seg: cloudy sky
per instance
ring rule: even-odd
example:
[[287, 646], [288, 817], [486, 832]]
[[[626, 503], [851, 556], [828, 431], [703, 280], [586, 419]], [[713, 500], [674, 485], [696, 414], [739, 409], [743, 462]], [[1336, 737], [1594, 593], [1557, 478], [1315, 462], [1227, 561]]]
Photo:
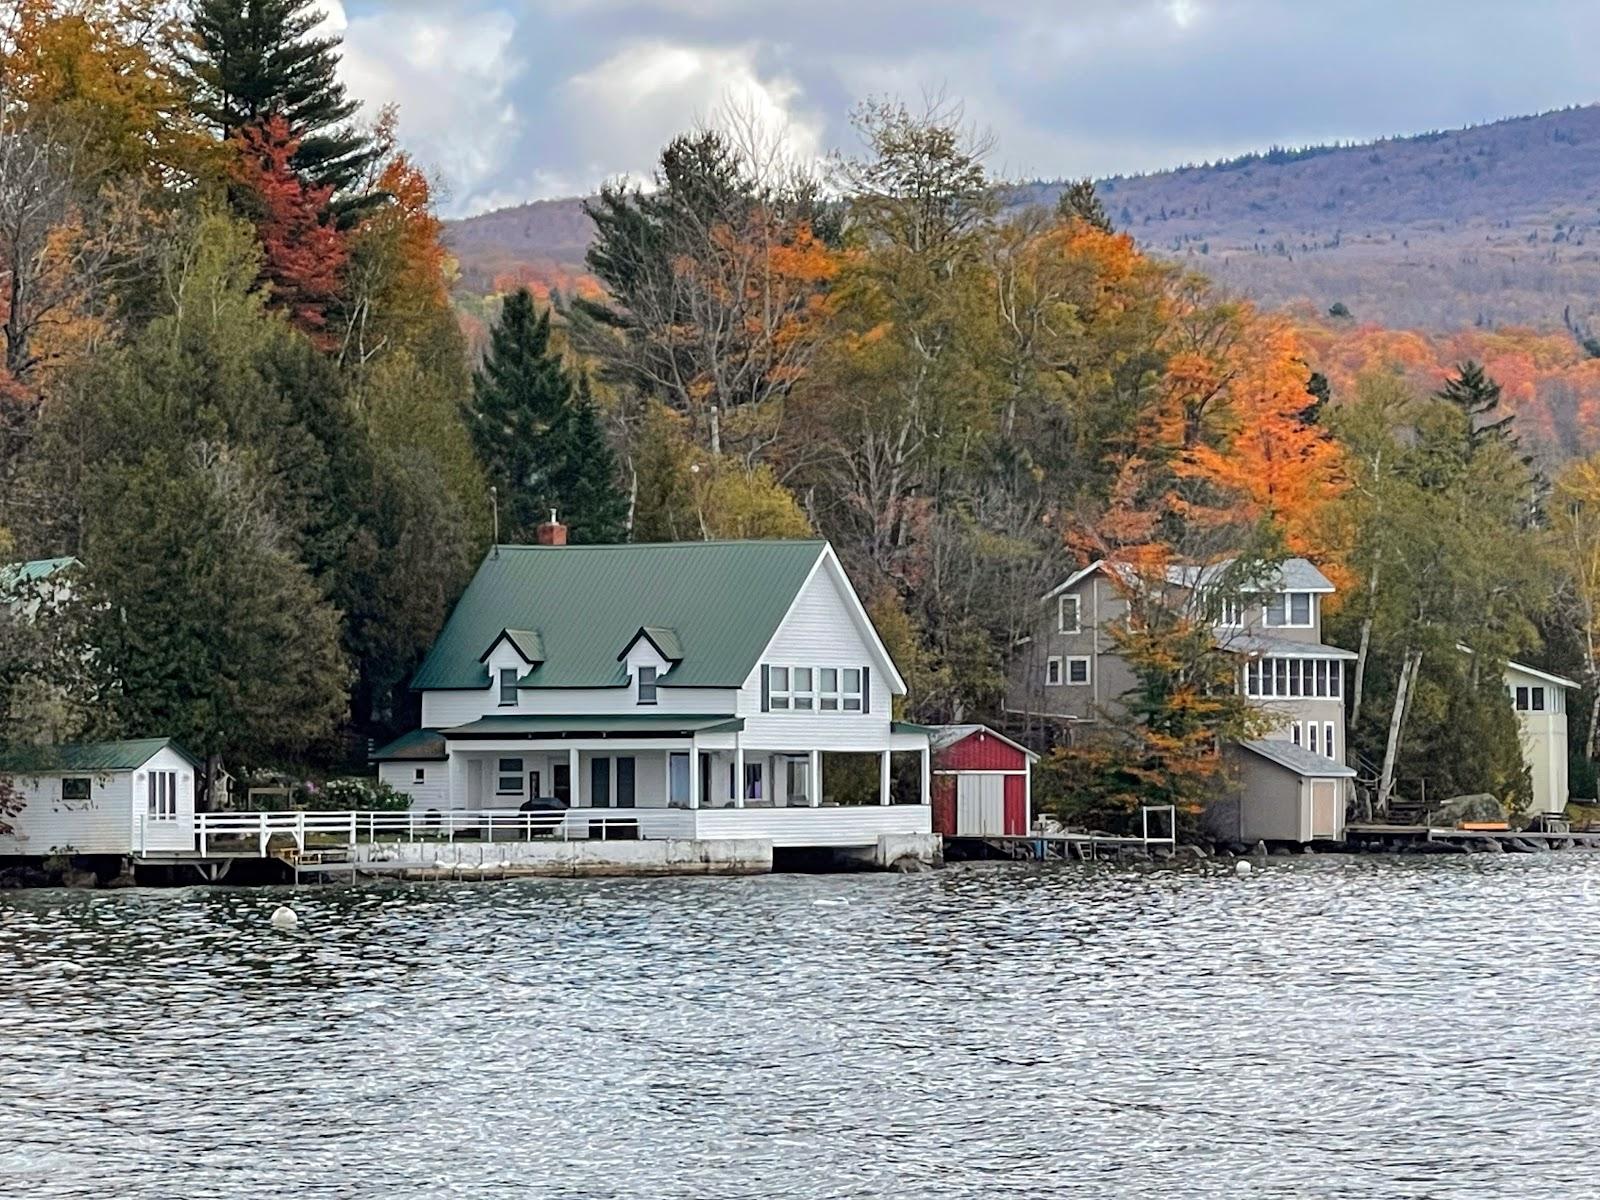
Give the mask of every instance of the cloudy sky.
[[346, 82], [369, 103], [398, 102], [403, 139], [446, 185], [445, 210], [458, 216], [531, 199], [587, 193], [608, 176], [647, 173], [658, 147], [673, 134], [734, 104], [785, 130], [796, 152], [807, 156], [854, 146], [848, 110], [860, 97], [889, 94], [915, 100], [941, 88], [997, 140], [992, 166], [1008, 176], [1102, 175], [1161, 167], [1263, 147], [1450, 127], [1596, 99], [1593, 47], [1600, 42], [1600, 5], [1587, 0], [924, 0], [321, 0], [330, 25], [344, 32]]

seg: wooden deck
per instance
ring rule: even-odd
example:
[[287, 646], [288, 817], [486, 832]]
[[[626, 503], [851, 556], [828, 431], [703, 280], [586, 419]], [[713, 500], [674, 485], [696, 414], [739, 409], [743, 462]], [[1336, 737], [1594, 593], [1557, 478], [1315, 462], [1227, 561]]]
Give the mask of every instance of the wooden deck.
[[1548, 847], [1555, 842], [1600, 847], [1600, 831], [1564, 831], [1496, 830], [1428, 826], [1419, 824], [1352, 823], [1345, 826], [1347, 840], [1374, 838], [1382, 840], [1459, 842], [1492, 840], [1501, 842], [1520, 841]]

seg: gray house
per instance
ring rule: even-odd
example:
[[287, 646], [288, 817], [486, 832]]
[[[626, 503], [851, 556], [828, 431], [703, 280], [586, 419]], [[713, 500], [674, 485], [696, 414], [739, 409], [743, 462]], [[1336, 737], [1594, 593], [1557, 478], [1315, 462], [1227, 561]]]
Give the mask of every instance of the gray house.
[[[1169, 569], [1167, 601], [1203, 615], [1212, 623], [1218, 644], [1239, 657], [1238, 685], [1244, 695], [1274, 719], [1267, 737], [1227, 748], [1239, 781], [1239, 794], [1206, 816], [1214, 836], [1241, 841], [1301, 841], [1341, 837], [1353, 771], [1344, 765], [1346, 665], [1357, 656], [1321, 641], [1322, 603], [1336, 589], [1310, 561], [1292, 557], [1243, 593], [1220, 594], [1228, 564]], [[1113, 566], [1099, 560], [1083, 568], [1041, 598], [1039, 619], [1010, 667], [1006, 708], [1028, 726], [1061, 732], [1069, 740], [1091, 737], [1117, 715], [1135, 679], [1117, 652], [1109, 629], [1128, 615], [1123, 582], [1112, 576]]]

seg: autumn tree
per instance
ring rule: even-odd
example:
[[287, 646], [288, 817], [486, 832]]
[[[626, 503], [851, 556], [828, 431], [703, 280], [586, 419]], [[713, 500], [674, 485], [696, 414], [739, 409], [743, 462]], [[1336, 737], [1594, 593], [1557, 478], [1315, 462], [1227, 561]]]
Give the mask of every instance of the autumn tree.
[[759, 164], [724, 132], [704, 130], [674, 139], [662, 152], [651, 190], [609, 184], [586, 209], [596, 227], [586, 263], [608, 291], [607, 300], [578, 299], [572, 304], [573, 332], [579, 348], [598, 359], [606, 379], [636, 397], [663, 403], [688, 417], [696, 439], [715, 455], [729, 448], [753, 462], [772, 439], [781, 415], [775, 407], [804, 374], [821, 340], [827, 287], [837, 268], [836, 258], [817, 230], [815, 193], [787, 177], [764, 177]]
[[337, 333], [328, 329], [329, 308], [337, 301], [347, 254], [344, 237], [326, 216], [331, 187], [306, 185], [291, 163], [298, 143], [284, 117], [274, 115], [259, 126], [246, 126], [237, 137], [238, 157], [234, 175], [247, 199], [246, 211], [255, 224], [262, 248], [262, 278], [269, 286], [273, 304], [283, 310], [293, 323], [326, 350], [339, 345]]

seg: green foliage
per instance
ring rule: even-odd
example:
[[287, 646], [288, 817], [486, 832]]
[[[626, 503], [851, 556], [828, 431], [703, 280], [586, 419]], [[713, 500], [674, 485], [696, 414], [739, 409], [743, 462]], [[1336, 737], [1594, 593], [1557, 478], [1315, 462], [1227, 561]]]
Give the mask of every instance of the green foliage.
[[1062, 218], [1079, 220], [1105, 233], [1114, 232], [1110, 219], [1096, 192], [1093, 181], [1089, 177], [1069, 182], [1062, 191], [1057, 204], [1057, 215]]
[[1452, 404], [1466, 416], [1469, 422], [1469, 435], [1473, 448], [1488, 440], [1513, 440], [1511, 426], [1513, 414], [1500, 412], [1501, 386], [1488, 375], [1479, 363], [1468, 361], [1458, 367], [1457, 374], [1449, 379], [1437, 394], [1438, 398]]
[[530, 292], [521, 288], [506, 299], [482, 363], [473, 379], [473, 398], [467, 425], [489, 480], [500, 492], [502, 541], [532, 542], [534, 531], [554, 505], [552, 476], [557, 466], [559, 434], [553, 432], [562, 421], [576, 386], [560, 355], [551, 345], [551, 312], [537, 313]]
[[617, 462], [603, 429], [586, 380], [581, 380], [551, 433], [552, 456], [558, 464], [551, 474], [549, 493], [554, 506], [569, 529], [569, 540], [575, 544], [619, 543], [627, 538], [628, 500], [617, 487]]
[[274, 115], [282, 116], [300, 141], [292, 161], [297, 172], [317, 185], [331, 187], [338, 196], [350, 191], [382, 151], [352, 124], [360, 103], [349, 98], [338, 78], [339, 38], [316, 35], [323, 15], [310, 0], [197, 0], [191, 13], [191, 44], [178, 50], [193, 110], [226, 139]]
[[198, 442], [186, 452], [152, 450], [125, 465], [107, 464], [93, 485], [85, 543], [84, 597], [91, 610], [90, 637], [106, 710], [96, 718], [103, 735], [161, 730], [199, 753], [249, 761], [294, 760], [327, 745], [346, 710], [349, 672], [340, 648], [339, 617], [287, 547], [287, 539], [268, 509], [261, 474], [250, 456]]

